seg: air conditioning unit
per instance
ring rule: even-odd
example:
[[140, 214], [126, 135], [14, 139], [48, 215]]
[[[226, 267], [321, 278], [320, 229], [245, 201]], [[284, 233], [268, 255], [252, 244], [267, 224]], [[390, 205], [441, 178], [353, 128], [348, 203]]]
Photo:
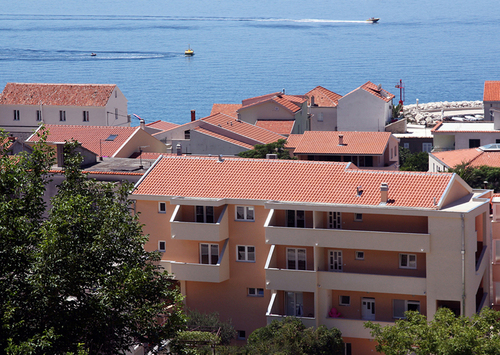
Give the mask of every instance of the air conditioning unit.
[[276, 159], [278, 158], [277, 154], [266, 154], [266, 159]]

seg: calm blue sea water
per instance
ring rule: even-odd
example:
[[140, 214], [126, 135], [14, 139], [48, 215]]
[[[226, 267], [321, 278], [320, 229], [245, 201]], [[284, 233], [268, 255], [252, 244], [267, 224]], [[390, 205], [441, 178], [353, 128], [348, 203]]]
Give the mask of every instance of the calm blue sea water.
[[[165, 0], [134, 1], [0, 0], [0, 88], [8, 82], [98, 83], [116, 83], [129, 100], [129, 113], [136, 113], [148, 122], [160, 119], [178, 123], [188, 122], [191, 109], [196, 109], [198, 118], [208, 115], [213, 103], [239, 103], [243, 99], [285, 89], [289, 94], [303, 94], [318, 85], [344, 95], [369, 80], [400, 96], [394, 87], [401, 78], [406, 83], [406, 103], [438, 101], [481, 100], [484, 80], [500, 80], [499, 1], [431, 0], [412, 1], [382, 0], [356, 0], [348, 1], [314, 0], [310, 2], [276, 0], [218, 1], [185, 0], [181, 2]], [[182, 53], [190, 44], [196, 55], [187, 59]], [[371, 16], [380, 17], [380, 24], [370, 24], [363, 21]]]

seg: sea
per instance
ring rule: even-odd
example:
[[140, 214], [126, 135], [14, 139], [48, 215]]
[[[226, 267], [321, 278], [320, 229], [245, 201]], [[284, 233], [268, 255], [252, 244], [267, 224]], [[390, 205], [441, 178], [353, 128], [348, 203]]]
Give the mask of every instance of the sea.
[[[405, 104], [445, 101], [482, 100], [484, 80], [500, 80], [500, 3], [496, 0], [348, 0], [313, 0], [309, 1], [279, 0], [185, 0], [181, 1], [161, 0], [130, 1], [126, 0], [0, 0], [0, 89], [8, 82], [45, 83], [90, 83], [117, 84], [128, 100], [128, 111], [150, 122], [162, 120], [181, 124], [190, 121], [190, 111], [195, 109], [197, 118], [208, 116], [214, 103], [240, 103], [244, 99], [284, 90], [288, 94], [301, 95], [320, 85], [343, 96], [368, 81], [378, 84], [396, 96], [395, 102], [400, 101], [400, 89], [394, 87], [403, 80]], [[195, 51], [194, 57], [184, 57], [184, 51], [190, 47]], [[364, 21], [372, 16], [381, 20], [374, 24]]]

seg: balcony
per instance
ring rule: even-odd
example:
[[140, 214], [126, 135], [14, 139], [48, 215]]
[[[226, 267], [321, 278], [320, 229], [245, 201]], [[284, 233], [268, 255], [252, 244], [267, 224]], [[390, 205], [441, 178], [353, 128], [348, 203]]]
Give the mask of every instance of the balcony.
[[[274, 320], [282, 321], [288, 316], [282, 313], [285, 313], [280, 308], [278, 300], [278, 293], [273, 292], [266, 314], [267, 324], [270, 324]], [[316, 327], [316, 318], [312, 317], [296, 316], [297, 319], [301, 320], [303, 324], [307, 327]]]
[[209, 264], [189, 263], [167, 260], [169, 261], [162, 260], [160, 263], [164, 268], [167, 271], [172, 274], [176, 280], [183, 281], [189, 281], [206, 282], [219, 283], [228, 280], [230, 275], [229, 264], [229, 253], [227, 249], [228, 240], [226, 239], [219, 256], [218, 264], [213, 265]]
[[[369, 329], [364, 328], [364, 325], [367, 320], [355, 319], [333, 318], [326, 317], [326, 318], [320, 320], [320, 325], [324, 325], [330, 328], [334, 327], [340, 330], [343, 337], [361, 338], [365, 338], [372, 339]], [[371, 322], [379, 324], [383, 327], [389, 325], [394, 325], [394, 322], [389, 322], [373, 321]]]
[[205, 223], [195, 222], [191, 216], [183, 217], [183, 210], [194, 206], [187, 206], [177, 205], [172, 216], [170, 221], [171, 225], [171, 233], [173, 239], [186, 240], [203, 241], [207, 242], [212, 241], [222, 241], [228, 239], [229, 235], [228, 230], [228, 219], [226, 211], [228, 205], [224, 205], [221, 209], [217, 219], [215, 223]]
[[314, 228], [299, 228], [278, 226], [273, 223], [273, 215], [275, 211], [271, 210], [265, 224], [266, 236], [266, 243], [270, 244], [279, 245], [313, 246], [326, 247], [334, 247], [340, 249], [356, 249], [361, 247], [365, 250], [378, 250], [421, 253], [430, 252], [430, 234], [424, 233], [384, 232], [378, 231]]

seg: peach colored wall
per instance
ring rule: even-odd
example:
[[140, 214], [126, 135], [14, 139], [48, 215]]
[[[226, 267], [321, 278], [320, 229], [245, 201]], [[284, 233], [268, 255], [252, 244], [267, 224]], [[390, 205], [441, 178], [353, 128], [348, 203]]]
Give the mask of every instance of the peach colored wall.
[[[226, 252], [229, 256], [230, 264], [230, 279], [220, 283], [186, 282], [186, 290], [187, 294], [186, 303], [188, 307], [197, 309], [202, 312], [219, 312], [221, 320], [232, 319], [232, 323], [236, 330], [245, 330], [247, 336], [255, 329], [265, 326], [267, 322], [265, 312], [270, 301], [271, 291], [266, 289], [264, 268], [270, 245], [265, 244], [265, 232], [263, 226], [269, 212], [262, 206], [255, 206], [255, 222], [241, 221], [235, 221], [235, 205], [227, 205], [229, 229], [229, 240]], [[256, 247], [256, 262], [236, 262], [236, 245], [251, 245]], [[247, 296], [248, 287], [260, 288], [264, 289], [264, 297], [255, 297]]]
[[[275, 252], [277, 259], [277, 264], [276, 268], [287, 269], [287, 249], [288, 247], [292, 248], [295, 247], [291, 245], [287, 246], [275, 245]], [[306, 270], [314, 270], [314, 252], [313, 247], [298, 247], [296, 248], [306, 249]]]
[[[401, 276], [422, 277], [426, 277], [426, 257], [425, 253], [420, 253], [416, 254], [417, 258], [417, 269], [409, 269], [399, 268], [399, 252], [382, 251], [357, 249], [342, 249], [324, 248], [324, 255], [325, 265], [319, 265], [320, 270], [327, 271], [328, 269], [328, 258], [329, 250], [341, 250], [343, 259], [343, 272], [353, 273], [374, 274]], [[355, 255], [356, 251], [364, 251], [364, 260], [356, 260]]]
[[[375, 298], [375, 311], [376, 321], [381, 321], [392, 322], [396, 320], [393, 317], [393, 307], [392, 300], [396, 299], [405, 300], [412, 300], [420, 302], [420, 312], [425, 315], [426, 313], [426, 296], [419, 296], [396, 294], [389, 294], [366, 292], [357, 292], [333, 290], [332, 293], [332, 307], [334, 307], [340, 312], [342, 317], [348, 319], [361, 319], [361, 306], [362, 298]], [[350, 306], [339, 306], [339, 296], [350, 296]]]
[[354, 338], [343, 337], [344, 343], [351, 343], [351, 354], [356, 355], [371, 355], [376, 354], [375, 347], [377, 343], [377, 342], [374, 341], [370, 339], [366, 339]]
[[[428, 233], [428, 224], [427, 217], [423, 216], [382, 215], [372, 214], [362, 214], [362, 222], [354, 221], [354, 213], [342, 213], [342, 225], [343, 229], [352, 230], [361, 230], [380, 231], [395, 232], [418, 233]], [[389, 199], [390, 197], [390, 189], [389, 191]]]

